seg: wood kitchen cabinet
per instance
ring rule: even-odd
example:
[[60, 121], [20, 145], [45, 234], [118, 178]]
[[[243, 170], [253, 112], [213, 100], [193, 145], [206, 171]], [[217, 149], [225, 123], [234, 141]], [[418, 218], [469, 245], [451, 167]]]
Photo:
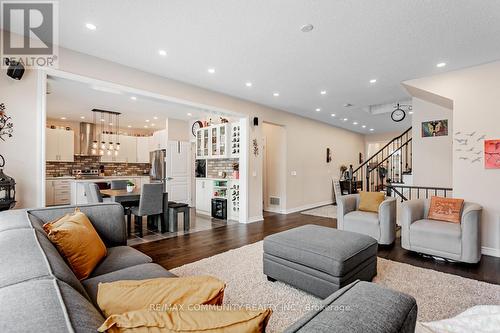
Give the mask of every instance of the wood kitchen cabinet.
[[156, 131], [153, 134], [150, 141], [150, 151], [165, 149], [167, 149], [167, 131], [165, 128], [164, 130]]
[[46, 180], [46, 196], [45, 198], [46, 202], [46, 206], [62, 205], [66, 205], [70, 204], [71, 200], [71, 180]]
[[152, 137], [137, 137], [136, 140], [136, 144], [137, 158], [136, 156], [137, 163], [148, 163], [150, 162], [150, 158], [149, 154], [150, 150], [149, 148], [150, 142]]
[[209, 179], [196, 179], [196, 212], [202, 214], [207, 215], [211, 215], [211, 201], [213, 194], [213, 180]]
[[[137, 163], [137, 137], [131, 136], [119, 135], [120, 149], [116, 155], [114, 150], [109, 155], [107, 150], [102, 157], [101, 155], [101, 162], [107, 162], [130, 163]], [[108, 147], [109, 142], [113, 142], [113, 146], [114, 146], [116, 150], [116, 135], [104, 134], [103, 133], [102, 137]]]
[[71, 130], [46, 128], [46, 161], [57, 162], [74, 162], [74, 131]]

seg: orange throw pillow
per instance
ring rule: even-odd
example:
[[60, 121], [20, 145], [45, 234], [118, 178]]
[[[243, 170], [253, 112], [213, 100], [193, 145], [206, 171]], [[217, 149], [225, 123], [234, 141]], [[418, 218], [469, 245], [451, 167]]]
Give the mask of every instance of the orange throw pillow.
[[449, 222], [456, 223], [461, 223], [461, 214], [464, 201], [463, 199], [444, 198], [442, 197], [432, 196], [429, 211], [427, 218], [430, 219]]
[[359, 205], [358, 210], [362, 211], [379, 213], [378, 212], [378, 210], [380, 205], [385, 199], [385, 193], [381, 192], [366, 192], [363, 191], [359, 192]]
[[67, 214], [57, 220], [44, 224], [43, 228], [51, 241], [66, 260], [78, 279], [82, 280], [87, 278], [99, 263], [107, 254], [106, 246], [100, 238], [87, 216], [76, 208], [75, 212]]

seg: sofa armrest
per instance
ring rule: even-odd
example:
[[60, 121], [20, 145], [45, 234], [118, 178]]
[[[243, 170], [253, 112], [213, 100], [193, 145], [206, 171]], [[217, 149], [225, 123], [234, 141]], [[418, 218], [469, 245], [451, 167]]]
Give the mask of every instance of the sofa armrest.
[[478, 263], [481, 257], [481, 227], [480, 223], [481, 221], [482, 207], [477, 204], [466, 202], [464, 204], [461, 220], [462, 238], [462, 262]]
[[341, 230], [343, 229], [344, 225], [343, 226], [344, 216], [349, 213], [356, 210], [356, 206], [358, 194], [350, 194], [352, 195], [348, 195], [340, 196], [337, 200], [337, 228]]
[[410, 227], [412, 223], [416, 221], [424, 218], [424, 214], [425, 206], [423, 199], [415, 199], [413, 200], [406, 201], [401, 204], [401, 211], [402, 209], [401, 218], [401, 243], [403, 248], [410, 250], [410, 244], [409, 240], [410, 232]]
[[379, 206], [378, 213], [380, 225], [380, 235], [379, 244], [391, 244], [394, 242], [396, 235], [396, 198], [392, 197], [389, 197], [382, 202]]
[[[79, 205], [78, 207], [89, 219], [99, 235], [107, 247], [119, 246], [127, 244], [127, 237], [126, 224], [124, 216], [124, 211], [122, 205], [115, 203], [103, 203], [99, 204]], [[52, 221], [65, 215], [65, 214], [74, 212], [76, 206], [59, 206], [55, 207], [52, 207], [28, 210], [28, 213], [37, 217], [42, 223], [46, 223]]]

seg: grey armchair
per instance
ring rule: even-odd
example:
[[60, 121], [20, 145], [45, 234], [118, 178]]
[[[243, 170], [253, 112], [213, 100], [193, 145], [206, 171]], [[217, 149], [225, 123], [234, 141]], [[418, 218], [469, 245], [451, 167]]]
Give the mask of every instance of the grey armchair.
[[396, 198], [387, 197], [380, 205], [377, 213], [373, 212], [359, 211], [359, 194], [353, 194], [349, 195], [341, 196], [337, 199], [337, 229], [355, 232], [368, 235], [376, 239], [379, 244], [389, 245], [394, 242], [396, 234]]
[[465, 202], [462, 211], [460, 224], [427, 219], [430, 204], [430, 200], [417, 199], [404, 202], [402, 205], [401, 238], [402, 247], [408, 250], [462, 262], [471, 263], [475, 263], [479, 262], [481, 257], [480, 224], [482, 207], [476, 203]]

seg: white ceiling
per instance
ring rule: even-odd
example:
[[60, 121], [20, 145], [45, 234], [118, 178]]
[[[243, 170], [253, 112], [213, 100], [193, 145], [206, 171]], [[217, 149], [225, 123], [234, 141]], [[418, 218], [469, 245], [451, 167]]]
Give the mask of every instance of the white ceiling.
[[47, 91], [47, 117], [55, 119], [66, 118], [63, 120], [82, 122], [92, 122], [92, 109], [102, 109], [112, 111], [121, 112], [120, 119], [120, 127], [124, 129], [128, 128], [145, 129], [157, 129], [164, 128], [168, 117], [181, 120], [204, 119], [212, 113], [207, 111], [175, 103], [157, 100], [147, 97], [109, 88], [105, 86], [94, 86], [76, 81], [53, 77], [49, 77]]
[[[61, 0], [60, 5], [60, 42], [62, 46], [160, 75], [203, 87], [364, 133], [372, 126], [376, 132], [399, 130], [410, 125], [408, 121], [398, 124], [391, 122], [389, 114], [373, 115], [363, 111], [369, 105], [389, 103], [409, 98], [399, 83], [405, 80], [430, 75], [500, 59], [500, 0], [441, 0], [437, 1], [407, 0], [338, 0], [190, 0], [149, 0], [95, 0], [89, 1]], [[300, 26], [311, 23], [315, 28], [309, 33], [300, 32]], [[91, 32], [84, 25], [90, 21], [98, 28]], [[438, 62], [447, 62], [447, 67], [436, 68]], [[163, 57], [158, 54], [159, 49], [165, 50], [168, 55]], [[207, 68], [215, 68], [215, 74], [208, 74]], [[344, 103], [354, 104], [351, 108], [343, 108]], [[244, 85], [248, 80], [254, 85], [250, 88]], [[372, 79], [378, 79], [374, 85], [368, 82]], [[320, 90], [327, 90], [327, 95], [321, 95]], [[367, 124], [367, 129], [359, 128], [361, 124]], [[280, 97], [272, 96], [278, 90]]]

